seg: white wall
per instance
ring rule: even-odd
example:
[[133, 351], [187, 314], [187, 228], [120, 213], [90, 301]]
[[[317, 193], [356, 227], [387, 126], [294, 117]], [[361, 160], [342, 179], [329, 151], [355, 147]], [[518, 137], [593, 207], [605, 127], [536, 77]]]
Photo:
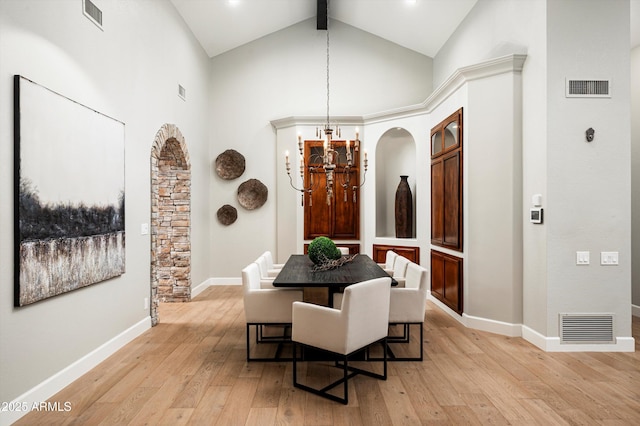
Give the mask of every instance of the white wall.
[[[581, 1], [545, 1], [511, 2], [487, 0], [478, 3], [460, 27], [434, 59], [434, 81], [443, 81], [454, 68], [492, 56], [497, 52], [527, 52], [527, 58], [522, 75], [523, 145], [522, 212], [529, 212], [532, 194], [542, 194], [546, 220], [543, 226], [530, 225], [523, 216], [523, 322], [525, 327], [544, 336], [558, 336], [558, 312], [609, 311], [616, 314], [618, 336], [630, 336], [628, 299], [630, 291], [630, 221], [627, 213], [630, 209], [630, 177], [628, 132], [615, 124], [629, 122], [628, 97], [624, 92], [629, 80], [629, 1], [604, 2], [588, 1], [588, 7]], [[585, 71], [616, 79], [619, 90], [611, 101], [565, 100], [563, 91], [564, 77], [572, 73], [584, 75]], [[607, 269], [598, 265], [599, 251], [620, 251], [621, 266]], [[597, 125], [602, 129], [601, 146], [581, 144], [586, 128]], [[592, 264], [589, 268], [575, 269], [576, 250], [591, 250]], [[614, 286], [605, 286], [603, 282], [616, 282]], [[615, 135], [615, 144], [609, 141]]]
[[[449, 73], [460, 67], [505, 54], [526, 53], [527, 57], [522, 73], [522, 157], [522, 208], [526, 213], [531, 206], [530, 199], [533, 194], [541, 194], [546, 203], [547, 189], [546, 174], [547, 146], [541, 135], [546, 134], [546, 0], [517, 1], [483, 0], [478, 3], [434, 59], [434, 84], [447, 78]], [[546, 325], [547, 292], [546, 263], [546, 229], [542, 226], [534, 226], [525, 223], [523, 227], [523, 323], [542, 333]]]
[[[613, 313], [615, 317], [615, 336], [631, 336], [631, 228], [630, 217], [631, 207], [630, 128], [629, 92], [630, 68], [629, 1], [602, 2], [589, 0], [587, 8], [583, 0], [566, 0], [561, 2], [549, 1], [547, 5], [547, 107], [547, 170], [548, 188], [547, 219], [548, 304], [546, 336], [558, 336], [558, 313]], [[565, 98], [565, 78], [610, 79], [614, 82], [610, 98]], [[599, 261], [601, 251], [618, 251], [620, 256], [620, 266], [600, 266]], [[591, 251], [590, 266], [576, 266], [577, 250]], [[597, 132], [592, 143], [586, 142], [585, 131], [591, 127]]]
[[544, 10], [544, 0], [528, 0], [524, 1], [500, 0], [480, 0], [470, 12], [434, 58], [433, 68], [434, 82], [434, 87], [440, 86], [453, 72], [462, 67], [482, 62], [486, 60], [510, 54], [526, 54], [530, 57], [532, 45], [540, 32], [544, 32], [544, 23], [541, 19], [540, 9]]
[[633, 255], [632, 260], [632, 302], [634, 306], [634, 315], [640, 316], [640, 46], [636, 46], [631, 52], [631, 145], [631, 164], [632, 180], [631, 184], [632, 202], [632, 246], [631, 251]]
[[[238, 277], [240, 270], [265, 250], [275, 251], [278, 240], [277, 258], [283, 262], [291, 252], [297, 252], [300, 239], [288, 238], [297, 232], [290, 220], [283, 223], [284, 230], [275, 229], [281, 216], [301, 211], [299, 194], [290, 189], [284, 166], [284, 151], [288, 149], [293, 159], [297, 149], [296, 130], [290, 132], [288, 140], [277, 140], [269, 121], [292, 116], [318, 116], [320, 125], [326, 113], [326, 32], [315, 30], [315, 19], [310, 19], [216, 57], [212, 61], [209, 124], [210, 143], [213, 161], [218, 154], [228, 148], [236, 149], [246, 157], [246, 170], [243, 176], [233, 181], [222, 181], [213, 173], [211, 179], [211, 195], [212, 229], [210, 241], [212, 256], [212, 274], [217, 277]], [[331, 21], [330, 86], [330, 116], [350, 115], [355, 116], [421, 102], [431, 91], [431, 59], [337, 21]], [[249, 178], [258, 178], [270, 189], [266, 205], [257, 210], [246, 211], [237, 202], [236, 191], [239, 184]], [[238, 208], [238, 220], [233, 225], [225, 227], [215, 221], [214, 212], [224, 204], [230, 204]], [[276, 189], [290, 192], [284, 195], [290, 203], [277, 207]], [[278, 231], [292, 245], [284, 246], [276, 236]], [[364, 131], [361, 138], [365, 147], [373, 145]], [[348, 128], [343, 128], [343, 137], [350, 134]]]
[[522, 126], [521, 77], [520, 73], [506, 73], [489, 78], [471, 81], [468, 85], [468, 106], [464, 112], [464, 154], [465, 257], [465, 282], [464, 307], [465, 315], [511, 324], [521, 324], [523, 316], [522, 305], [523, 272], [522, 265], [523, 228], [522, 195]]
[[[0, 120], [0, 201], [4, 207], [0, 214], [0, 401], [11, 401], [133, 327], [141, 330], [149, 325], [149, 310], [144, 308], [143, 300], [150, 295], [150, 237], [140, 235], [141, 224], [150, 222], [150, 153], [155, 134], [165, 122], [178, 126], [186, 140], [192, 164], [192, 278], [195, 286], [210, 276], [207, 238], [209, 225], [208, 203], [209, 149], [207, 142], [208, 59], [172, 5], [166, 1], [144, 0], [140, 1], [93, 0], [103, 11], [104, 31], [100, 30], [82, 15], [81, 0], [2, 0], [0, 6]], [[126, 273], [120, 277], [21, 308], [13, 308], [13, 174], [12, 75], [19, 74], [125, 123], [126, 225]], [[177, 95], [178, 83], [187, 89], [187, 101], [182, 101]], [[65, 371], [66, 378], [73, 378], [74, 371]], [[64, 385], [64, 379], [54, 385]]]
[[[366, 238], [378, 244], [408, 245], [421, 247], [421, 264], [429, 266], [429, 249], [434, 248], [464, 258], [463, 288], [465, 304], [463, 317], [452, 314], [463, 323], [473, 327], [510, 335], [519, 335], [522, 318], [522, 234], [521, 71], [523, 58], [517, 55], [510, 55], [460, 69], [420, 105], [367, 116], [365, 127], [368, 138], [379, 142], [370, 163], [377, 178], [376, 188], [365, 188], [366, 201], [365, 212], [373, 211], [371, 194], [375, 194], [376, 216], [383, 215], [381, 207], [389, 197], [384, 190], [397, 182], [383, 177], [389, 161], [389, 153], [384, 144], [389, 129], [403, 128], [416, 137], [416, 238], [408, 240], [377, 236], [371, 233], [380, 229], [377, 216], [375, 226], [369, 221], [366, 225]], [[430, 246], [430, 147], [429, 128], [463, 107], [463, 161], [464, 249], [462, 253]]]

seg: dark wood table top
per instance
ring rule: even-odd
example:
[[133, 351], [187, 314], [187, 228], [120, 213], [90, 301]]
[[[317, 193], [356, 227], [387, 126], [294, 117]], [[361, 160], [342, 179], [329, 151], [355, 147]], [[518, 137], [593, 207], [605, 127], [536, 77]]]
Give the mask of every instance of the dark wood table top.
[[[340, 288], [363, 281], [383, 277], [389, 277], [389, 274], [385, 271], [367, 255], [359, 254], [352, 261], [332, 270], [312, 272], [313, 264], [307, 255], [291, 255], [273, 282], [274, 287], [319, 287]], [[397, 285], [397, 281], [392, 278], [392, 285]]]

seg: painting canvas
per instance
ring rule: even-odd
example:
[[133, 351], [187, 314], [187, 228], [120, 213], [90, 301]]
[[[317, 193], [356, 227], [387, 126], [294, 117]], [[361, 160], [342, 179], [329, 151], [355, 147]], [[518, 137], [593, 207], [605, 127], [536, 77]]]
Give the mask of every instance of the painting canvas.
[[14, 306], [23, 306], [119, 276], [125, 272], [124, 123], [109, 117], [46, 88], [24, 77], [16, 75], [14, 79], [14, 216], [15, 275]]

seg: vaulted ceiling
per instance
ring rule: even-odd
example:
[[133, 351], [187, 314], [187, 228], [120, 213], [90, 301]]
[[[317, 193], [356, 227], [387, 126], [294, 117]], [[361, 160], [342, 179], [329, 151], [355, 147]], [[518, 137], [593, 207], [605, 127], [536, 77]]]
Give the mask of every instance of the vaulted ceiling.
[[[329, 0], [329, 24], [334, 19], [378, 36], [405, 47], [431, 57], [435, 55], [475, 4], [478, 0]], [[246, 43], [307, 19], [316, 17], [317, 7], [317, 0], [171, 0], [181, 15], [209, 56], [213, 57]]]
[[[329, 22], [334, 19], [373, 34], [430, 57], [434, 57], [478, 0], [329, 0]], [[316, 17], [318, 0], [171, 0], [208, 55], [212, 57], [304, 20]], [[631, 48], [640, 45], [640, 0], [631, 0]]]

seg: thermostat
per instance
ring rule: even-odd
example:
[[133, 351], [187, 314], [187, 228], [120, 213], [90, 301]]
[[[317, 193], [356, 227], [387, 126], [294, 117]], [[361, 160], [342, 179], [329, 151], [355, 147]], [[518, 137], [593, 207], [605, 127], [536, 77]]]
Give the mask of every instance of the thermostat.
[[531, 208], [530, 211], [530, 222], [535, 224], [539, 224], [543, 223], [543, 209], [541, 208]]

